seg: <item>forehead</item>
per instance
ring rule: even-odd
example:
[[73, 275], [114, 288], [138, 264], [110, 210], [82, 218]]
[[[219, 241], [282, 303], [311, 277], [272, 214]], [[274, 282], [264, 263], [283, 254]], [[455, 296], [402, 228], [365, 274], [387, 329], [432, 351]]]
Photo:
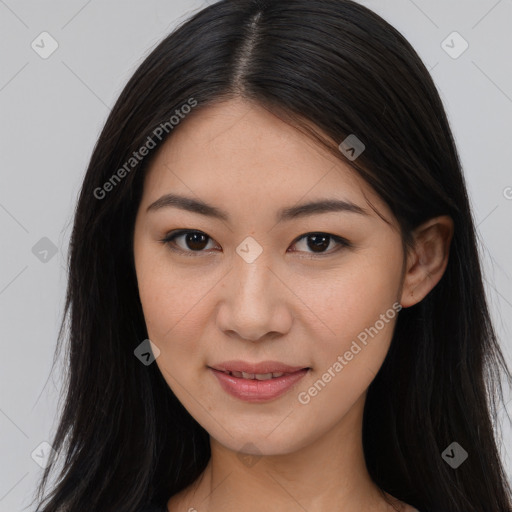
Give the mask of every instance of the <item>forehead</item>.
[[236, 99], [199, 109], [184, 119], [162, 146], [147, 171], [141, 207], [146, 207], [165, 193], [173, 192], [195, 197], [229, 210], [232, 205], [239, 212], [255, 212], [262, 207], [276, 211], [282, 207], [321, 198], [349, 200], [366, 208], [368, 198], [381, 212], [386, 207], [365, 181], [348, 165], [314, 142], [306, 135], [257, 104]]

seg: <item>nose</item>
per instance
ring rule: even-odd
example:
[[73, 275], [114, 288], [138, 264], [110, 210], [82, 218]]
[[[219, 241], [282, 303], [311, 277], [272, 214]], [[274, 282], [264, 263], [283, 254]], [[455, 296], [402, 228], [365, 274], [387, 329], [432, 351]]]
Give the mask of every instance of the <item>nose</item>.
[[286, 334], [291, 328], [293, 316], [291, 311], [293, 294], [283, 281], [276, 268], [272, 268], [269, 259], [264, 256], [265, 251], [256, 260], [250, 263], [237, 256], [232, 271], [227, 274], [221, 287], [222, 293], [219, 306], [217, 310], [217, 325], [226, 335], [250, 341], [258, 341]]

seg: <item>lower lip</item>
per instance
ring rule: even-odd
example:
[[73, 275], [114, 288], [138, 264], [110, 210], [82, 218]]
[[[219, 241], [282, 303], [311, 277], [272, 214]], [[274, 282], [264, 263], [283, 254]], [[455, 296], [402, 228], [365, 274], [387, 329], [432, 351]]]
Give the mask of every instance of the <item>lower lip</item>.
[[225, 391], [235, 397], [248, 402], [262, 402], [274, 399], [286, 393], [290, 388], [304, 377], [308, 373], [309, 369], [304, 369], [290, 374], [286, 374], [280, 377], [266, 380], [247, 379], [239, 378], [221, 371], [209, 368], [217, 378]]

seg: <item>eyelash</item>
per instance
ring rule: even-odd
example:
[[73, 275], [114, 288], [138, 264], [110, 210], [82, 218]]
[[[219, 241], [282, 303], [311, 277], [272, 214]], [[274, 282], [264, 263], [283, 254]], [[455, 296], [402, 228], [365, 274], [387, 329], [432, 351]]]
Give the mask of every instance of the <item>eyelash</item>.
[[[190, 234], [192, 233], [205, 235], [208, 241], [214, 240], [202, 231], [192, 230], [177, 230], [169, 233], [162, 239], [159, 241], [168, 246], [170, 250], [188, 256], [196, 257], [207, 251], [202, 250], [198, 251], [184, 250], [173, 245], [175, 239], [183, 235]], [[323, 235], [330, 238], [330, 239], [338, 244], [338, 248], [334, 249], [329, 252], [319, 253], [309, 253], [311, 258], [328, 256], [338, 252], [343, 248], [347, 248], [352, 247], [352, 244], [347, 240], [341, 237], [331, 234], [322, 232], [309, 232], [297, 238], [293, 243], [294, 245], [303, 239], [313, 235]], [[302, 252], [300, 251], [291, 251], [294, 252]]]

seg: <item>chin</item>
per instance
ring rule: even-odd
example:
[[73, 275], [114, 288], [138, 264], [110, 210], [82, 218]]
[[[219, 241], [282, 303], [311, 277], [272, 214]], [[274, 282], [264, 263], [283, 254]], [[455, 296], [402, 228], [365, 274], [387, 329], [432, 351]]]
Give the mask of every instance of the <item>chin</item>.
[[[298, 436], [290, 433], [281, 433], [279, 436], [275, 431], [269, 435], [272, 429], [265, 429], [265, 431], [256, 428], [252, 431], [243, 428], [243, 433], [238, 434], [230, 429], [231, 436], [227, 435], [224, 431], [220, 437], [213, 436], [217, 442], [233, 452], [238, 452], [240, 457], [244, 455], [249, 455], [254, 457], [269, 456], [277, 456], [292, 453], [302, 448], [307, 443], [298, 441]], [[289, 442], [292, 438], [294, 442]]]

